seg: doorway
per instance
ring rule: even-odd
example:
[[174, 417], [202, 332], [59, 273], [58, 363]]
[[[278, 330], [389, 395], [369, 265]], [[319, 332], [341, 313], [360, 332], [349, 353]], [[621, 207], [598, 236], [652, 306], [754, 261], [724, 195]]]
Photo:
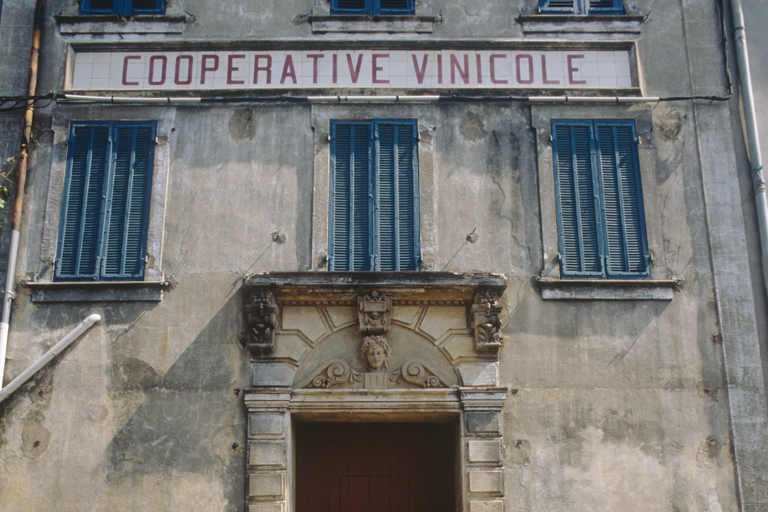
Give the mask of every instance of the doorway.
[[454, 512], [456, 508], [455, 475], [457, 436], [457, 425], [450, 423], [360, 423], [296, 422], [295, 426], [296, 468], [296, 512]]

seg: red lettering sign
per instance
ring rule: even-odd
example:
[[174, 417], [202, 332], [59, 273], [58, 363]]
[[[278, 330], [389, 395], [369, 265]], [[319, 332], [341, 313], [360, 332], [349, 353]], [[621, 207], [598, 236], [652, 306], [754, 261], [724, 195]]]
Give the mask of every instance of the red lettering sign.
[[319, 59], [324, 58], [324, 54], [308, 54], [307, 57], [313, 59], [313, 84], [318, 83], [319, 65]]
[[[219, 63], [219, 59], [218, 55], [212, 54], [206, 54], [202, 55], [201, 64], [201, 79], [200, 83], [205, 85], [206, 72], [214, 72], [218, 69]], [[212, 60], [213, 62], [212, 66], [210, 67], [206, 64], [208, 60]]]
[[[492, 54], [489, 59], [490, 73], [490, 79], [492, 83], [497, 84], [507, 84], [508, 82], [506, 79], [502, 80], [496, 78], [495, 65], [495, 59], [507, 58], [507, 54]], [[518, 61], [518, 76], [519, 74], [519, 59]]]
[[389, 80], [379, 79], [378, 76], [378, 72], [384, 70], [384, 68], [378, 65], [378, 58], [389, 58], [389, 54], [372, 54], [372, 83], [377, 84], [389, 84], [390, 82]]
[[547, 76], [547, 72], [546, 57], [543, 53], [541, 56], [542, 72], [543, 83], [546, 84], [558, 84], [561, 83], [557, 80], [548, 80]]
[[[253, 83], [258, 85], [258, 79], [259, 71], [266, 71], [266, 83], [271, 85], [271, 76], [272, 56], [268, 54], [257, 54], [254, 58], [254, 72]], [[262, 59], [266, 60], [266, 65], [262, 67], [259, 64]]]
[[[516, 76], [518, 84], [529, 84], [533, 83], [534, 79], [534, 74], [533, 59], [531, 55], [527, 54], [520, 54], [516, 56]], [[527, 68], [528, 78], [523, 81], [521, 74], [521, 61], [524, 59], [528, 61], [528, 70]]]
[[[194, 60], [191, 55], [180, 55], [176, 57], [175, 66], [175, 72], [174, 83], [177, 85], [187, 85], [191, 84], [193, 77], [193, 64]], [[187, 70], [186, 74], [187, 76], [186, 80], [182, 81], [180, 77], [181, 64], [183, 60], [187, 60]]]
[[247, 57], [242, 54], [228, 54], [227, 79], [227, 84], [242, 84], [246, 83], [242, 80], [233, 80], [232, 77], [233, 72], [239, 71], [239, 67], [234, 67], [234, 59], [239, 59]]
[[353, 83], [355, 84], [357, 83], [361, 67], [363, 55], [361, 53], [358, 57], [357, 61], [356, 66], [353, 67], [352, 58], [351, 54], [347, 53], [347, 60], [351, 78]]
[[567, 61], [569, 84], [574, 85], [583, 85], [587, 83], [586, 80], [574, 80], [574, 73], [579, 71], [579, 68], [572, 62], [576, 59], [584, 58], [584, 55], [579, 55], [567, 55]]
[[469, 75], [468, 56], [466, 53], [464, 56], [464, 68], [462, 69], [459, 64], [458, 60], [454, 54], [450, 54], [451, 80], [451, 84], [455, 84], [455, 70], [458, 70], [460, 76], [465, 84], [469, 84]]
[[136, 86], [140, 85], [139, 82], [127, 82], [127, 75], [129, 60], [134, 60], [132, 59], [140, 60], [142, 56], [127, 55], [124, 59], [122, 77], [122, 84], [128, 86]]
[[284, 84], [287, 77], [291, 77], [294, 85], [298, 84], [297, 83], [297, 79], [292, 57], [290, 54], [286, 54], [286, 59], [283, 68], [280, 83], [281, 85]]

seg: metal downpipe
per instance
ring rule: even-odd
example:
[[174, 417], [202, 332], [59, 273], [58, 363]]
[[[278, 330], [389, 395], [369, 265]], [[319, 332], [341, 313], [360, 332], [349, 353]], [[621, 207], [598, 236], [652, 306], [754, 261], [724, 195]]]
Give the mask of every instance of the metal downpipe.
[[734, 27], [734, 38], [736, 46], [736, 51], [748, 143], [749, 157], [752, 174], [761, 248], [764, 285], [768, 291], [768, 200], [760, 148], [750, 68], [749, 65], [745, 26], [741, 0], [731, 0], [731, 8]]
[[46, 0], [36, 0], [32, 45], [30, 56], [27, 95], [28, 99], [24, 114], [21, 145], [19, 158], [17, 183], [13, 209], [10, 245], [6, 273], [6, 280], [3, 292], [2, 311], [0, 318], [0, 386], [2, 388], [9, 330], [10, 309], [13, 296], [15, 271], [22, 210], [27, 170], [28, 155], [31, 138], [34, 104], [33, 98], [37, 87], [38, 65]]

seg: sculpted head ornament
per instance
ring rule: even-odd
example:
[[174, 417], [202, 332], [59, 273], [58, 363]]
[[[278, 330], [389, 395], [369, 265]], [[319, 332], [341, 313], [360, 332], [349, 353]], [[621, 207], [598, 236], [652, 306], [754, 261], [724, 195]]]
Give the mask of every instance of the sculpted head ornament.
[[377, 335], [375, 336], [369, 336], [365, 338], [361, 347], [361, 353], [369, 369], [374, 372], [379, 372], [387, 369], [387, 360], [391, 353], [391, 349], [384, 336]]

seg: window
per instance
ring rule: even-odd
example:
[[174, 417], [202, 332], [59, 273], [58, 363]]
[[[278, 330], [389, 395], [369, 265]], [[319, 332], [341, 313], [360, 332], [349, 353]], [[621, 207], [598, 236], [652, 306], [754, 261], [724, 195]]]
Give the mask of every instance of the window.
[[587, 15], [621, 15], [625, 13], [622, 0], [540, 0], [539, 7], [540, 14], [564, 14]]
[[54, 279], [61, 281], [110, 280], [139, 280], [143, 279], [156, 123], [150, 122], [78, 122], [71, 125], [68, 143], [67, 168], [63, 194]]
[[419, 236], [419, 205], [417, 131], [417, 120], [375, 120], [367, 122], [343, 122], [331, 120], [331, 187], [329, 229], [329, 269], [333, 271], [395, 271], [418, 270], [420, 257]]
[[637, 141], [634, 120], [552, 120], [552, 127], [559, 257], [562, 278], [628, 278], [649, 277], [649, 265], [650, 257], [647, 244], [638, 160]]
[[140, 15], [156, 15], [165, 13], [165, 0], [81, 0], [80, 14], [103, 15], [121, 15], [125, 16]]
[[414, 6], [414, 0], [331, 0], [331, 14], [342, 15], [347, 14], [352, 15], [357, 14], [380, 15], [387, 15], [391, 14], [398, 15], [406, 15], [415, 13]]

